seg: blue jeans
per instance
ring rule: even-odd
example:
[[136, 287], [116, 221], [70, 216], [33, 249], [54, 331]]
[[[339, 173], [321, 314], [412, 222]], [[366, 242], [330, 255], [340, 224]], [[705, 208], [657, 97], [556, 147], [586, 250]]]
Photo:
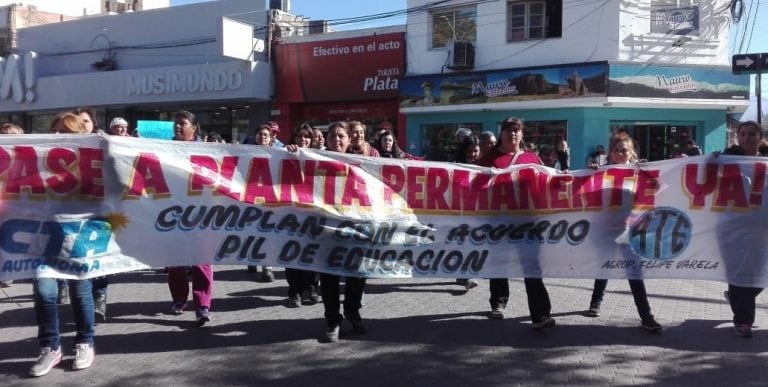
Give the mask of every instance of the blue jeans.
[[[40, 347], [48, 347], [54, 349], [58, 349], [60, 345], [60, 325], [57, 301], [59, 280], [51, 278], [39, 278], [34, 281], [34, 303], [38, 329], [38, 338]], [[91, 280], [64, 280], [61, 284], [68, 284], [70, 301], [73, 311], [76, 328], [75, 344], [85, 343], [93, 344], [94, 338], [94, 307]]]

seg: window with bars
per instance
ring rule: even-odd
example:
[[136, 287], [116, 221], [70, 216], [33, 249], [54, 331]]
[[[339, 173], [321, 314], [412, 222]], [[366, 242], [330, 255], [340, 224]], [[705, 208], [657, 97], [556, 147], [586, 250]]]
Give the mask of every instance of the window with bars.
[[544, 39], [554, 37], [561, 37], [562, 33], [562, 0], [525, 0], [523, 1], [511, 1], [507, 3], [507, 40], [511, 42], [540, 39]]
[[477, 23], [477, 13], [475, 7], [450, 10], [446, 10], [432, 13], [432, 48], [443, 48], [450, 47], [453, 41], [462, 41], [475, 43], [476, 39]]

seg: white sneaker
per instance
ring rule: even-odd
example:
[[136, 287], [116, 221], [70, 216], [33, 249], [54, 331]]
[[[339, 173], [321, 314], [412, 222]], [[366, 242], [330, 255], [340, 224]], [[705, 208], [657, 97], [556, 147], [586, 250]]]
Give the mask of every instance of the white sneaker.
[[94, 357], [94, 350], [92, 344], [85, 343], [81, 343], [76, 345], [75, 352], [75, 358], [72, 367], [73, 370], [81, 370], [90, 367], [93, 361]]
[[61, 349], [54, 350], [49, 347], [43, 347], [40, 351], [40, 355], [29, 371], [30, 376], [39, 377], [44, 375], [50, 372], [50, 370], [61, 362], [62, 356]]

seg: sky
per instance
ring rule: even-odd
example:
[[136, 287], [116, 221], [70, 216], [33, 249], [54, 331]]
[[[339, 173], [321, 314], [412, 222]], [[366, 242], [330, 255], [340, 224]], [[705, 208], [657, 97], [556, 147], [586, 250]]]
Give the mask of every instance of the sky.
[[[768, 18], [768, 4], [763, 0], [744, 0], [744, 15], [740, 21], [735, 24], [731, 32], [731, 54], [748, 53], [764, 53], [768, 54], [768, 39], [764, 38], [768, 35], [768, 23], [764, 23]], [[757, 116], [755, 89], [755, 76], [751, 76], [751, 91], [750, 93], [752, 102], [749, 107], [740, 118], [742, 121], [749, 120], [756, 120]], [[768, 109], [768, 69], [762, 73], [761, 89], [762, 111], [762, 116], [766, 117]], [[757, 18], [753, 17], [757, 14]]]
[[[407, 8], [407, 0], [290, 0], [291, 6], [290, 13], [296, 15], [302, 15], [313, 20], [325, 20], [347, 18], [371, 15], [387, 12], [403, 10]], [[399, 17], [361, 23], [347, 24], [333, 27], [339, 30], [359, 29], [376, 27], [388, 25], [394, 25], [405, 24], [405, 17]], [[207, 0], [171, 0], [171, 5], [181, 5], [205, 1]], [[349, 5], [354, 3], [354, 7]]]

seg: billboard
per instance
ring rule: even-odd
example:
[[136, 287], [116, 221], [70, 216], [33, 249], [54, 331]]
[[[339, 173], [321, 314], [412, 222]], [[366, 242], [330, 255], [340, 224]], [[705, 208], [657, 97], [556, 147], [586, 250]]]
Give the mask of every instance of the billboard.
[[277, 44], [275, 48], [276, 56], [277, 98], [280, 103], [324, 102], [397, 98], [399, 94], [399, 81], [405, 70], [405, 49], [404, 32], [333, 40]]
[[400, 107], [412, 107], [472, 104], [550, 99], [606, 96], [607, 88], [607, 71], [608, 67], [606, 63], [588, 63], [553, 67], [513, 69], [463, 74], [442, 74], [408, 77], [401, 82]]
[[749, 97], [749, 77], [740, 76], [732, 74], [730, 68], [699, 68], [632, 65], [610, 65], [609, 95], [620, 97], [675, 98], [710, 99], [727, 99], [744, 100]]

